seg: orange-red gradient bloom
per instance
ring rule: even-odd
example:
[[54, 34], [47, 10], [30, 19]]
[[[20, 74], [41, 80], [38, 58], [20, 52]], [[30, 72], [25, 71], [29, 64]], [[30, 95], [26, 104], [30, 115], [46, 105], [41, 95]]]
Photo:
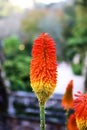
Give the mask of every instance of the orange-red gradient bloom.
[[79, 130], [77, 127], [76, 121], [75, 114], [71, 114], [68, 120], [68, 130]]
[[73, 88], [73, 80], [71, 80], [68, 85], [66, 89], [65, 94], [63, 96], [61, 104], [64, 108], [64, 109], [68, 110], [68, 109], [72, 108], [73, 102], [73, 93], [72, 95], [73, 91], [72, 92]]
[[56, 52], [55, 43], [51, 36], [50, 35], [46, 33], [42, 33], [34, 42], [33, 48], [32, 51], [32, 59], [30, 67], [30, 75], [31, 85], [34, 91], [38, 98], [39, 102], [40, 103], [44, 105], [48, 98], [50, 97], [54, 90], [56, 86], [57, 74], [57, 69]]
[[80, 130], [87, 130], [87, 93], [85, 94], [80, 93], [82, 92], [77, 92], [79, 93], [75, 94], [76, 98], [73, 102], [73, 107], [75, 111], [76, 121], [77, 125], [79, 129]]

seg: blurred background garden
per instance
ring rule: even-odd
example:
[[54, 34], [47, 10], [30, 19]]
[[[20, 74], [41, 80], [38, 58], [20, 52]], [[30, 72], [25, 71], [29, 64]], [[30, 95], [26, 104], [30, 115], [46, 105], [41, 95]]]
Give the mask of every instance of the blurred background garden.
[[[31, 113], [39, 114], [33, 110], [28, 108], [36, 107], [34, 109], [36, 110], [38, 105], [34, 106], [32, 103], [35, 97], [33, 94], [30, 84], [29, 72], [30, 67], [29, 67], [31, 59], [31, 51], [34, 40], [40, 33], [45, 32], [49, 33], [54, 39], [56, 43], [57, 56], [58, 66], [58, 82], [54, 94], [56, 94], [52, 100], [53, 106], [58, 99], [57, 106], [60, 98], [64, 94], [67, 84], [70, 80], [74, 80], [74, 93], [80, 90], [84, 93], [87, 89], [87, 0], [0, 0], [0, 130], [6, 129], [10, 130], [17, 130], [21, 128], [24, 130], [39, 130], [37, 123], [38, 119]], [[51, 130], [64, 130], [64, 121], [57, 123], [58, 120], [54, 119], [50, 120], [48, 119], [48, 123], [53, 125], [46, 126]], [[8, 128], [9, 125], [5, 128], [3, 127], [2, 122], [10, 124], [10, 120], [13, 121], [13, 125]], [[34, 123], [27, 122], [33, 120], [36, 127], [32, 127]], [[29, 104], [26, 109], [25, 104]], [[51, 102], [47, 104], [50, 107]], [[20, 122], [23, 118], [23, 122], [21, 123]], [[28, 116], [30, 118], [26, 121]], [[60, 103], [58, 107], [60, 109]], [[16, 110], [12, 107], [14, 106]], [[22, 124], [20, 126], [17, 124]], [[50, 111], [54, 112], [55, 110]], [[34, 116], [34, 119], [31, 118]], [[4, 121], [3, 120], [6, 118], [6, 120]], [[27, 117], [24, 115], [28, 115]]]

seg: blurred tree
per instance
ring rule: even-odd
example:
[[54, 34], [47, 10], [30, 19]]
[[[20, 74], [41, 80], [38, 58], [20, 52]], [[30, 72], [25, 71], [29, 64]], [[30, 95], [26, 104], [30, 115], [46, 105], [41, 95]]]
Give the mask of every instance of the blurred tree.
[[20, 44], [20, 40], [15, 36], [11, 36], [11, 37], [5, 39], [4, 42], [4, 51], [6, 55], [6, 58], [8, 58], [12, 57], [17, 54], [18, 48]]
[[66, 45], [64, 49], [65, 55], [65, 60], [67, 60], [71, 61], [73, 57], [76, 52], [76, 50], [74, 48], [70, 47], [67, 46], [67, 38], [68, 40], [71, 36], [72, 38], [72, 29], [74, 25], [76, 20], [75, 19], [75, 14], [74, 5], [69, 6], [71, 5], [66, 5], [64, 9], [65, 15], [65, 20], [66, 22], [64, 28], [64, 33], [63, 31], [64, 38]]
[[27, 45], [21, 44], [21, 41], [15, 36], [11, 36], [13, 37], [10, 37], [4, 40], [4, 51], [6, 59], [4, 65], [4, 69], [5, 67], [6, 74], [11, 83], [11, 89], [15, 91], [19, 90], [30, 91], [31, 91], [30, 85], [29, 82], [29, 67], [30, 59], [31, 59], [27, 51], [26, 46]]
[[11, 3], [11, 0], [0, 0], [0, 18], [2, 18], [14, 13], [15, 12], [20, 12], [24, 9], [19, 8], [21, 7], [15, 6]]
[[[87, 48], [87, 1], [83, 0], [76, 0], [75, 3], [76, 6], [75, 7], [76, 16], [75, 19], [75, 23], [73, 27], [72, 28], [71, 32], [71, 36], [66, 39], [68, 39], [67, 44], [68, 42], [68, 49], [72, 48], [71, 49], [72, 52], [72, 49], [74, 53], [72, 53], [74, 54], [78, 53], [80, 56], [80, 63], [77, 65], [81, 64], [79, 65], [82, 66], [84, 62], [84, 58], [86, 54]], [[73, 55], [72, 59], [74, 56], [75, 55]], [[81, 68], [82, 70], [82, 67]]]
[[26, 17], [22, 20], [22, 28], [23, 30], [26, 34], [28, 38], [28, 41], [31, 43], [33, 43], [33, 41], [37, 36], [38, 35], [42, 32], [46, 32], [53, 36], [54, 39], [57, 44], [57, 55], [63, 58], [63, 49], [64, 43], [63, 45], [64, 41], [63, 43], [64, 40], [62, 35], [63, 29], [63, 21], [64, 23], [63, 15], [64, 17], [63, 11], [58, 10], [54, 10], [54, 11], [50, 9], [36, 9], [34, 10], [29, 12]]
[[22, 28], [25, 33], [26, 31], [26, 34], [28, 38], [29, 42], [30, 40], [32, 44], [34, 38], [40, 33], [40, 27], [39, 29], [38, 24], [41, 18], [45, 15], [45, 11], [43, 10], [34, 10], [30, 12], [26, 15], [26, 16], [22, 21]]
[[8, 12], [7, 5], [8, 7], [8, 2], [7, 4], [8, 0], [0, 0], [0, 17], [6, 16]]
[[81, 55], [81, 59], [83, 62], [83, 58], [84, 59], [87, 48], [87, 1], [83, 0], [80, 0], [76, 1], [77, 6], [76, 4], [76, 22], [72, 30], [72, 36], [68, 41], [68, 45], [76, 48], [78, 53]]

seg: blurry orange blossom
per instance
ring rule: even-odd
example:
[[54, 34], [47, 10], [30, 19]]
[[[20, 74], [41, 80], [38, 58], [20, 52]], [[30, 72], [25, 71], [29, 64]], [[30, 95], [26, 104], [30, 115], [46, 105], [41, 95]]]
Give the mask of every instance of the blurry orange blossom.
[[78, 92], [76, 95], [75, 93], [76, 99], [74, 99], [73, 103], [73, 107], [75, 111], [76, 121], [77, 125], [79, 129], [80, 130], [87, 130], [87, 93], [85, 94], [80, 93], [82, 92]]
[[63, 94], [62, 102], [61, 103], [64, 108], [64, 109], [69, 110], [71, 107], [72, 109], [73, 101], [73, 96], [72, 92], [73, 88], [73, 80], [71, 80], [68, 85], [66, 89], [64, 96]]
[[75, 114], [71, 114], [68, 120], [68, 130], [79, 130], [77, 127], [76, 121]]

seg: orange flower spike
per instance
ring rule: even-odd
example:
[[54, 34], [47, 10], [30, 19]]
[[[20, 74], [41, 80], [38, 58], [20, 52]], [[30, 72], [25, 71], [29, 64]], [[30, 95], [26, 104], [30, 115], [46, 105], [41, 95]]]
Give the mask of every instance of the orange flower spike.
[[64, 108], [64, 109], [69, 110], [71, 107], [72, 109], [73, 101], [73, 96], [72, 92], [73, 88], [73, 80], [71, 80], [68, 85], [66, 89], [65, 94], [63, 96], [61, 104]]
[[76, 121], [75, 114], [71, 114], [68, 120], [68, 130], [79, 130], [77, 127]]
[[76, 122], [79, 129], [80, 130], [87, 130], [87, 93], [85, 94], [80, 93], [82, 92], [77, 92], [79, 93], [75, 94], [76, 98], [73, 102], [73, 107], [75, 111], [76, 118]]
[[46, 33], [42, 33], [34, 42], [33, 48], [32, 51], [32, 59], [30, 67], [30, 77], [31, 85], [33, 90], [37, 96], [40, 104], [44, 105], [45, 103], [52, 94], [56, 86], [57, 78], [57, 69], [56, 52], [55, 43], [51, 36], [50, 35]]

